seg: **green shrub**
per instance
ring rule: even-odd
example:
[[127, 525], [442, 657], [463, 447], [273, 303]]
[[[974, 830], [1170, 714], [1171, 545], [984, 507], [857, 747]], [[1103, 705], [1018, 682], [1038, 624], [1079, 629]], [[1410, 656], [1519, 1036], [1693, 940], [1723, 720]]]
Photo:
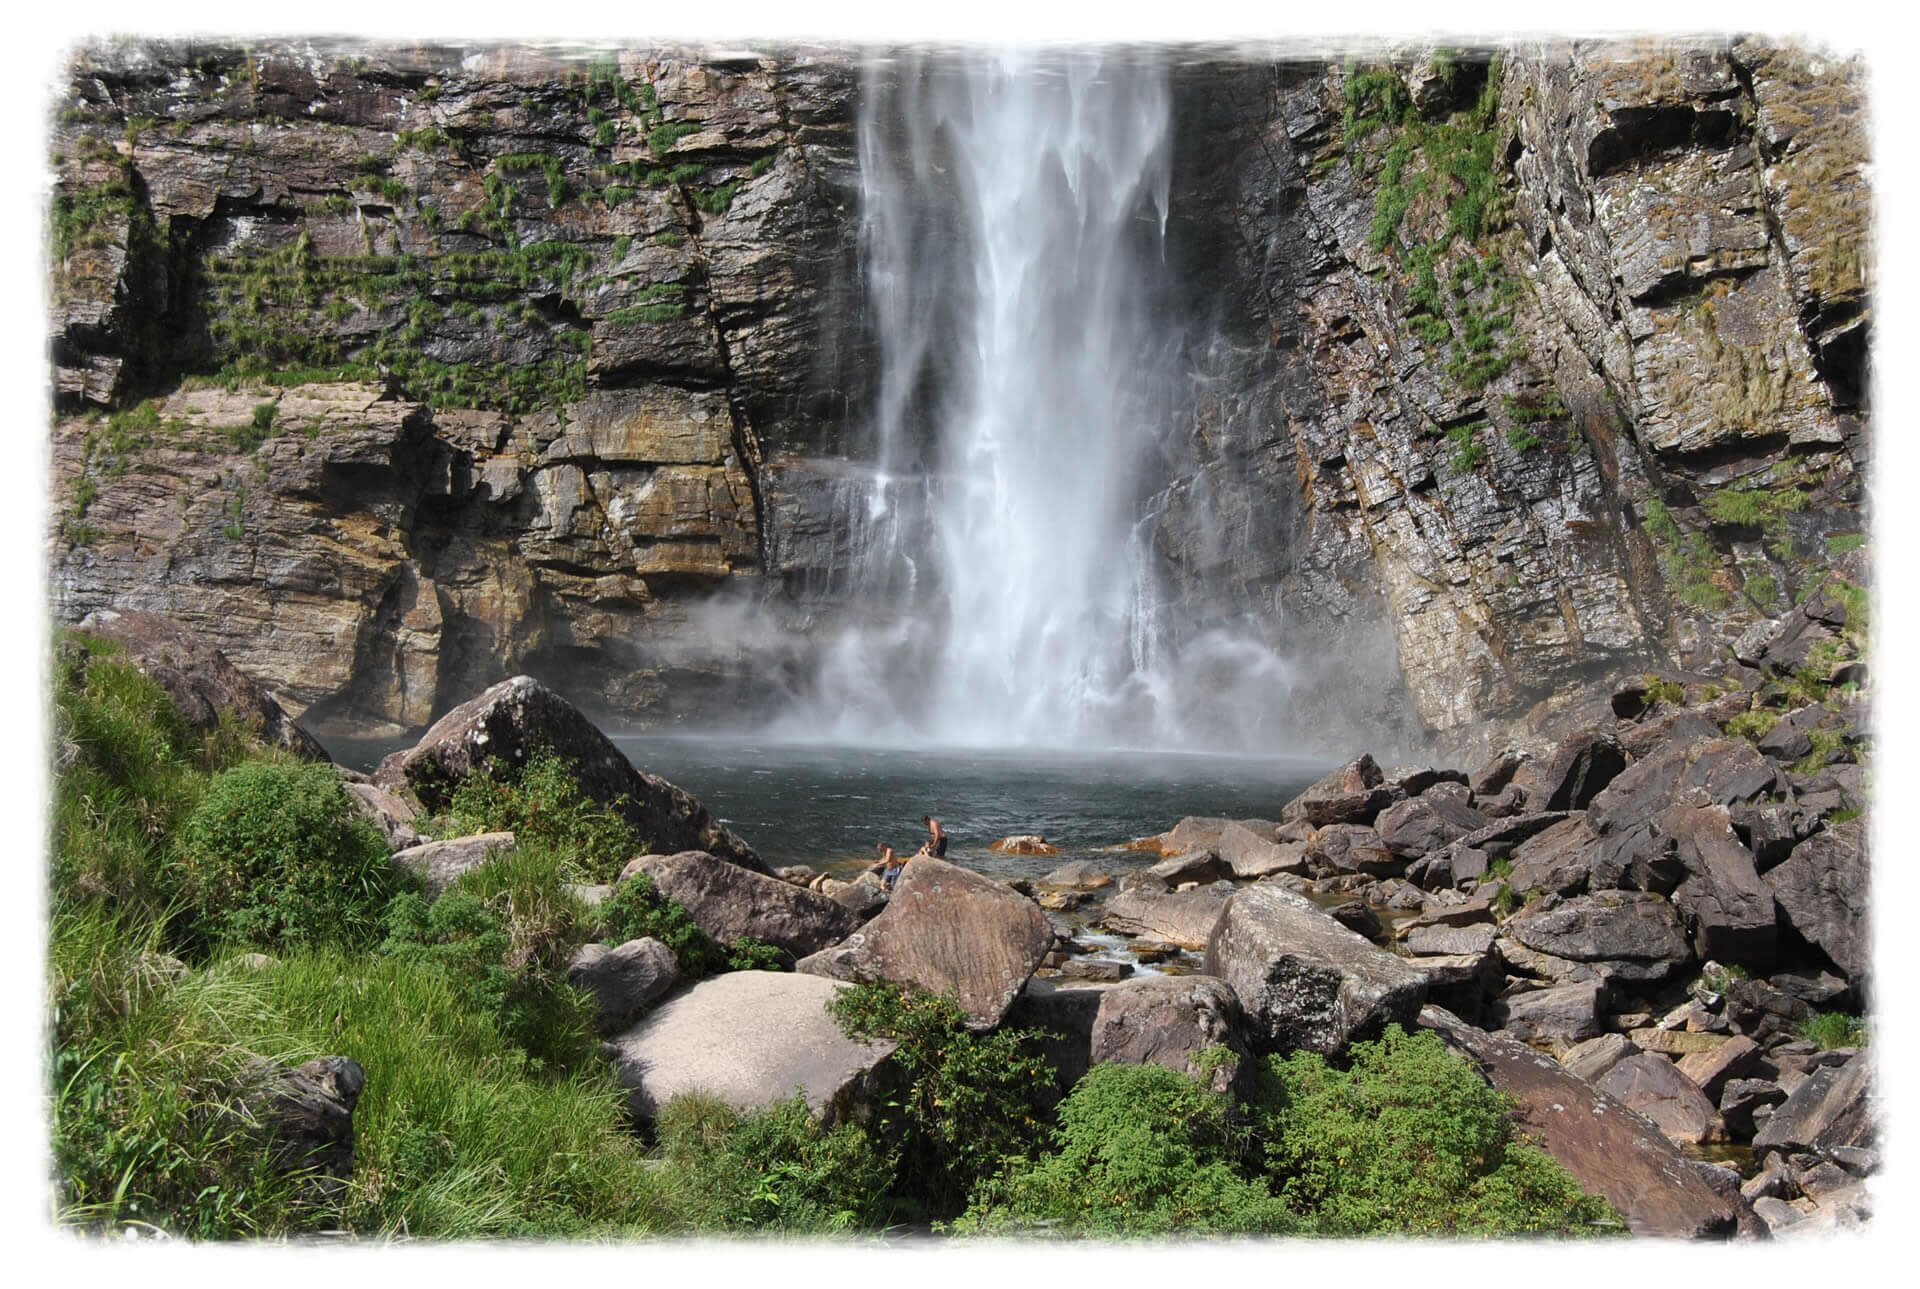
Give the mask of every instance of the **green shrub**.
[[1868, 1033], [1864, 1019], [1839, 1012], [1821, 1012], [1803, 1022], [1798, 1031], [1798, 1037], [1817, 1044], [1822, 1049], [1866, 1046]]
[[366, 944], [375, 937], [387, 902], [409, 883], [404, 871], [392, 863], [380, 834], [357, 812], [333, 766], [248, 763], [220, 773], [180, 829], [174, 872], [203, 932], [212, 939], [250, 942], [265, 947], [319, 943]]
[[1432, 1032], [1407, 1033], [1392, 1025], [1380, 1041], [1355, 1043], [1349, 1048], [1350, 1068], [1341, 1071], [1309, 1051], [1269, 1058], [1255, 1116], [1269, 1171], [1279, 1183], [1279, 1193], [1316, 1234], [1338, 1236], [1389, 1234], [1416, 1235], [1586, 1234], [1622, 1228], [1619, 1219], [1603, 1201], [1584, 1195], [1568, 1172], [1513, 1130], [1511, 1099], [1493, 1089]]
[[894, 1164], [863, 1127], [848, 1123], [825, 1129], [814, 1119], [802, 1094], [753, 1115], [743, 1115], [719, 1101], [689, 1093], [671, 1099], [662, 1109], [656, 1124], [663, 1172], [671, 1176], [685, 1206], [687, 1222], [695, 1229], [735, 1232], [822, 1233], [876, 1225], [886, 1218], [885, 1199]]
[[600, 928], [599, 938], [611, 945], [646, 936], [658, 940], [673, 952], [683, 976], [694, 980], [726, 969], [726, 952], [696, 924], [683, 905], [659, 894], [649, 874], [637, 873], [618, 882], [611, 893], [594, 909]]
[[936, 1217], [958, 1215], [975, 1186], [1011, 1156], [1028, 1154], [1035, 1148], [1041, 1124], [1041, 1098], [1052, 1088], [1056, 1073], [1036, 1049], [1040, 1031], [1005, 1029], [981, 1035], [967, 1029], [965, 1014], [953, 998], [876, 982], [841, 990], [828, 1004], [829, 1011], [850, 1038], [892, 1040], [898, 1045], [890, 1062], [901, 1085], [878, 1109], [876, 1131], [885, 1148], [900, 1160], [895, 1193], [906, 1205]]
[[616, 810], [587, 796], [581, 789], [573, 766], [550, 750], [537, 750], [522, 767], [469, 775], [454, 789], [443, 819], [434, 823], [435, 834], [462, 835], [490, 831], [512, 831], [520, 844], [546, 848], [562, 856], [567, 880], [610, 883], [630, 859], [646, 849], [637, 832]]
[[1059, 1127], [1051, 1134], [1055, 1150], [1036, 1160], [1017, 1159], [976, 1189], [970, 1207], [955, 1226], [960, 1232], [1140, 1236], [1213, 1232], [1289, 1232], [1299, 1227], [1297, 1219], [1260, 1178], [1243, 1176], [1236, 1166], [1242, 1132], [1235, 1128], [1229, 1100], [1182, 1073], [1157, 1065], [1101, 1064], [1088, 1072], [1059, 1106]]

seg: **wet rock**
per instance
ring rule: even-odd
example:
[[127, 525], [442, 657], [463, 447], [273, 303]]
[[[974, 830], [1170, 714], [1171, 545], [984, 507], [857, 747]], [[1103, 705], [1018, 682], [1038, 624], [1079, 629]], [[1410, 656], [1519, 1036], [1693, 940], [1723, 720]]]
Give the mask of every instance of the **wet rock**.
[[492, 857], [515, 846], [515, 835], [510, 832], [495, 832], [421, 844], [395, 853], [392, 861], [416, 873], [429, 897], [436, 897], [445, 892], [465, 874], [479, 867]]
[[1231, 886], [1223, 883], [1181, 892], [1169, 892], [1148, 886], [1130, 888], [1109, 899], [1102, 912], [1102, 923], [1108, 930], [1125, 935], [1145, 936], [1193, 950], [1204, 949], [1232, 894]]
[[842, 941], [860, 925], [859, 915], [844, 903], [696, 850], [662, 856], [642, 856], [631, 862], [621, 874], [622, 881], [636, 873], [645, 873], [660, 894], [681, 904], [701, 930], [724, 946], [744, 935], [801, 957]]
[[375, 782], [391, 791], [410, 790], [428, 810], [443, 810], [457, 784], [473, 773], [516, 770], [543, 746], [571, 764], [583, 794], [618, 811], [657, 854], [699, 849], [764, 875], [768, 872], [751, 847], [713, 818], [701, 803], [667, 781], [635, 769], [610, 741], [570, 703], [529, 676], [506, 680], [447, 713], [410, 749], [385, 757], [374, 775]]
[[655, 939], [643, 937], [609, 948], [602, 944], [585, 944], [574, 954], [567, 971], [569, 984], [592, 993], [596, 1002], [598, 1029], [608, 1035], [629, 1027], [649, 1006], [668, 993], [680, 982], [680, 972], [672, 950]]
[[1089, 861], [1070, 861], [1054, 869], [1039, 880], [1042, 885], [1082, 890], [1096, 890], [1112, 886], [1115, 880], [1108, 871]]
[[842, 984], [810, 974], [746, 971], [716, 975], [672, 996], [610, 1044], [615, 1068], [636, 1122], [651, 1122], [666, 1102], [682, 1092], [700, 1092], [750, 1114], [801, 1091], [815, 1113], [831, 1121], [854, 1115], [874, 1090], [876, 1070], [896, 1047], [891, 1041], [861, 1042], [846, 1037], [825, 1008]]
[[1303, 820], [1317, 828], [1335, 824], [1367, 824], [1392, 801], [1392, 792], [1385, 786], [1382, 772], [1371, 756], [1364, 754], [1310, 787], [1287, 804], [1282, 811], [1282, 821]]
[[1134, 971], [1133, 964], [1116, 961], [1081, 958], [1073, 958], [1062, 964], [1058, 971], [1062, 978], [1076, 981], [1115, 982], [1132, 975]]
[[1249, 1022], [1251, 1040], [1262, 1049], [1283, 1051], [1301, 1047], [1328, 1055], [1356, 1039], [1377, 1035], [1389, 1023], [1411, 1024], [1425, 996], [1425, 978], [1401, 959], [1369, 943], [1300, 896], [1266, 885], [1256, 885], [1234, 895], [1206, 947], [1205, 971], [1231, 986]]
[[1003, 838], [995, 842], [989, 847], [990, 851], [997, 853], [1037, 856], [1055, 855], [1059, 853], [1059, 848], [1048, 843], [1045, 838], [1034, 834], [1022, 834]]
[[1655, 1122], [1670, 1139], [1689, 1145], [1724, 1139], [1726, 1134], [1716, 1107], [1695, 1084], [1683, 1076], [1667, 1056], [1645, 1051], [1613, 1065], [1595, 1086]]
[[1439, 1008], [1428, 1007], [1421, 1013], [1420, 1024], [1438, 1031], [1447, 1042], [1476, 1065], [1497, 1089], [1517, 1098], [1516, 1123], [1574, 1175], [1584, 1190], [1602, 1196], [1624, 1216], [1633, 1234], [1674, 1238], [1726, 1237], [1737, 1228], [1737, 1208], [1700, 1178], [1683, 1154], [1653, 1123], [1520, 1041], [1474, 1028]]
[[127, 660], [166, 691], [184, 722], [198, 730], [216, 729], [223, 716], [240, 721], [264, 739], [310, 761], [330, 760], [317, 741], [288, 713], [267, 689], [237, 668], [206, 636], [159, 614], [129, 610], [101, 610], [87, 615], [79, 625], [82, 632], [119, 643]]
[[1043, 913], [1032, 901], [983, 876], [940, 860], [920, 857], [904, 867], [886, 909], [840, 944], [801, 959], [796, 970], [851, 981], [884, 980], [956, 996], [971, 1028], [984, 1031], [998, 1024], [1030, 975], [1053, 946], [1055, 936]]

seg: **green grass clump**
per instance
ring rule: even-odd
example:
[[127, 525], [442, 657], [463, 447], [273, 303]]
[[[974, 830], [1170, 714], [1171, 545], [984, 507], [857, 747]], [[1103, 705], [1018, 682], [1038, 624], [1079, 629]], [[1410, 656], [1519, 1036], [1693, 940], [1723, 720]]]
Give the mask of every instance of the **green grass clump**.
[[1704, 535], [1697, 532], [1683, 533], [1667, 506], [1659, 498], [1651, 498], [1644, 505], [1643, 526], [1655, 543], [1659, 562], [1670, 594], [1681, 603], [1703, 609], [1722, 609], [1729, 604], [1728, 592], [1714, 579], [1719, 570], [1718, 559]]
[[1757, 742], [1771, 732], [1780, 720], [1780, 713], [1763, 708], [1755, 708], [1738, 714], [1726, 722], [1724, 728], [1727, 734]]
[[1829, 535], [1824, 542], [1829, 555], [1837, 556], [1861, 549], [1866, 545], [1866, 535], [1861, 533]]
[[702, 127], [697, 122], [687, 121], [672, 121], [661, 123], [650, 130], [648, 134], [649, 147], [656, 155], [663, 154], [673, 147], [681, 139], [699, 132]]
[[179, 829], [179, 846], [174, 865], [183, 895], [199, 924], [217, 939], [268, 947], [335, 942], [363, 946], [376, 938], [388, 900], [407, 886], [405, 874], [390, 862], [384, 839], [353, 805], [337, 772], [329, 765], [246, 763], [220, 773]]
[[1797, 1032], [1800, 1038], [1815, 1043], [1824, 1050], [1866, 1046], [1868, 1039], [1868, 1030], [1864, 1018], [1851, 1016], [1841, 1012], [1821, 1012], [1804, 1021]]
[[1464, 473], [1475, 469], [1484, 462], [1486, 455], [1485, 448], [1475, 440], [1475, 432], [1484, 427], [1484, 421], [1471, 424], [1456, 426], [1447, 431], [1445, 437], [1452, 446], [1450, 460], [1455, 469]]
[[497, 831], [512, 831], [521, 845], [541, 847], [561, 856], [567, 881], [610, 883], [630, 859], [647, 849], [638, 832], [617, 809], [584, 794], [571, 763], [547, 748], [537, 750], [518, 768], [497, 767], [464, 777], [452, 790], [442, 817], [431, 821], [428, 828], [435, 836], [458, 836]]
[[800, 1095], [753, 1115], [744, 1115], [714, 1099], [685, 1093], [664, 1105], [656, 1125], [660, 1158], [687, 1195], [686, 1222], [695, 1230], [722, 1233], [835, 1233], [883, 1224], [888, 1214], [887, 1193], [897, 1160], [883, 1150], [866, 1128], [850, 1122], [823, 1128]]

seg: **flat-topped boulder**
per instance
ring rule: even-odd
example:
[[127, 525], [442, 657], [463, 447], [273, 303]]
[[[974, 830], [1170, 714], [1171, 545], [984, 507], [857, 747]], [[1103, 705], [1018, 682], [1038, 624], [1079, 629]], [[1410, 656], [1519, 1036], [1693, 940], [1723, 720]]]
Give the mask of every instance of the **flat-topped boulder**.
[[955, 996], [973, 1029], [986, 1030], [997, 1025], [1054, 943], [1055, 933], [1040, 908], [1030, 899], [989, 878], [941, 860], [921, 856], [905, 865], [886, 909], [839, 944], [801, 959], [797, 971], [850, 981], [886, 981]]
[[1393, 855], [1410, 859], [1438, 849], [1468, 834], [1486, 827], [1489, 821], [1480, 811], [1445, 795], [1412, 797], [1389, 806], [1378, 815], [1373, 826], [1381, 842]]
[[518, 676], [490, 688], [437, 720], [414, 747], [391, 754], [377, 767], [373, 782], [394, 792], [409, 791], [431, 812], [443, 809], [459, 782], [476, 773], [516, 770], [544, 747], [570, 763], [585, 795], [618, 811], [656, 854], [699, 849], [760, 873], [768, 871], [750, 846], [718, 822], [698, 800], [665, 780], [635, 768], [612, 742], [570, 703], [530, 676]]
[[1671, 904], [1660, 895], [1639, 891], [1606, 891], [1569, 899], [1551, 907], [1517, 913], [1503, 925], [1504, 935], [1521, 945], [1552, 957], [1585, 963], [1624, 961], [1645, 964], [1657, 978], [1690, 961], [1692, 955], [1680, 918]]
[[517, 841], [513, 832], [493, 832], [418, 844], [394, 853], [393, 862], [411, 871], [418, 877], [429, 896], [436, 897], [445, 892], [465, 874], [481, 866], [494, 856], [513, 847]]
[[699, 927], [723, 946], [744, 935], [785, 950], [799, 958], [839, 942], [861, 925], [862, 915], [850, 905], [783, 880], [746, 869], [705, 852], [687, 851], [665, 856], [643, 856], [632, 861], [620, 875], [624, 879], [636, 873], [646, 873], [659, 893], [681, 904]]
[[1605, 1199], [1624, 1216], [1635, 1235], [1671, 1238], [1725, 1238], [1735, 1233], [1739, 1207], [1712, 1187], [1656, 1125], [1575, 1075], [1549, 1057], [1512, 1038], [1479, 1029], [1432, 1005], [1420, 1012], [1420, 1025], [1433, 1029], [1480, 1070], [1497, 1089], [1516, 1098], [1515, 1123], [1572, 1173], [1583, 1189]]
[[1352, 1041], [1376, 1036], [1390, 1023], [1411, 1024], [1425, 998], [1428, 978], [1409, 962], [1370, 943], [1301, 896], [1267, 883], [1242, 890], [1232, 897], [1206, 948], [1205, 971], [1230, 985], [1248, 1020], [1250, 1041], [1257, 1047], [1281, 1052], [1302, 1048], [1324, 1054], [1336, 1053]]
[[817, 1115], [834, 1122], [853, 1113], [873, 1089], [876, 1071], [897, 1046], [890, 1041], [860, 1042], [846, 1036], [826, 1008], [842, 984], [813, 975], [745, 970], [714, 976], [667, 998], [640, 1022], [611, 1041], [608, 1048], [636, 1121], [650, 1122], [671, 1098], [688, 1092], [709, 1095], [747, 1114], [800, 1093]]
[[1038, 880], [1038, 885], [1077, 890], [1089, 890], [1102, 889], [1114, 885], [1114, 878], [1108, 870], [1090, 861], [1076, 860], [1059, 866]]
[[268, 742], [281, 746], [308, 760], [330, 760], [318, 742], [281, 705], [266, 688], [241, 671], [203, 635], [163, 615], [133, 610], [100, 610], [87, 615], [78, 626], [82, 632], [120, 644], [128, 662], [164, 689], [182, 719], [193, 728], [211, 730], [218, 726], [223, 716], [239, 721]]
[[1220, 831], [1212, 849], [1227, 863], [1235, 879], [1256, 880], [1278, 873], [1300, 873], [1306, 868], [1306, 846], [1300, 842], [1279, 842], [1273, 839], [1270, 830], [1257, 830], [1241, 822], [1229, 822]]
[[1194, 951], [1204, 950], [1234, 889], [1228, 883], [1220, 882], [1185, 891], [1169, 891], [1152, 884], [1135, 885], [1110, 898], [1101, 912], [1103, 927], [1118, 934], [1148, 937]]

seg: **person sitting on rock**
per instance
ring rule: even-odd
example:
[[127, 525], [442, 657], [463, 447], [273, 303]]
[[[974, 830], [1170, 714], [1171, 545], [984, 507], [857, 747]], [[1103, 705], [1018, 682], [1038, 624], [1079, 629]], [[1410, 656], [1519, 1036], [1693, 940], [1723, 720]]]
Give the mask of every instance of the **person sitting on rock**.
[[929, 840], [924, 844], [918, 854], [945, 860], [947, 851], [947, 835], [939, 820], [930, 816], [923, 816], [922, 823], [929, 828]]

